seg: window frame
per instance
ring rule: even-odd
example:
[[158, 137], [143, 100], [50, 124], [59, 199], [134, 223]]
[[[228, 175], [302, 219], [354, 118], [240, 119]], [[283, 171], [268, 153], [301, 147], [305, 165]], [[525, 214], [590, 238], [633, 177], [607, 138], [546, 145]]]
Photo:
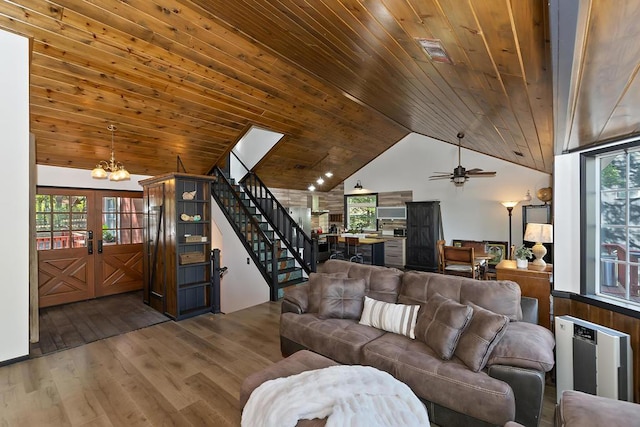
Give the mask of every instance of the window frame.
[[[638, 197], [632, 197], [632, 193], [638, 191], [638, 187], [630, 186], [629, 153], [640, 153], [640, 137], [634, 137], [605, 147], [587, 151], [580, 153], [580, 235], [582, 236], [580, 246], [580, 264], [581, 268], [580, 295], [592, 298], [640, 313], [640, 295], [631, 295], [630, 286], [626, 286], [624, 298], [602, 292], [602, 280], [601, 268], [604, 262], [600, 232], [603, 226], [601, 219], [601, 197], [603, 193], [626, 193], [625, 200], [625, 214], [624, 229], [628, 231], [630, 227], [629, 223], [630, 201]], [[601, 158], [613, 156], [619, 153], [626, 153], [626, 172], [624, 188], [614, 188], [603, 190], [601, 186]], [[626, 283], [630, 283], [631, 275], [630, 271], [632, 267], [640, 269], [640, 260], [632, 263], [629, 248], [630, 234], [625, 231], [625, 260], [614, 260], [614, 269], [618, 269], [620, 264], [624, 266]], [[635, 300], [630, 299], [635, 296]]]
[[358, 193], [356, 194], [350, 194], [344, 196], [344, 209], [345, 225], [345, 229], [349, 230], [350, 224], [350, 217], [349, 210], [350, 206], [349, 199], [355, 197], [375, 197], [375, 205], [363, 204], [362, 206], [374, 208], [374, 219], [373, 221], [374, 225], [374, 229], [363, 228], [363, 232], [370, 231], [374, 232], [378, 230], [377, 214], [376, 214], [379, 201], [378, 193]]

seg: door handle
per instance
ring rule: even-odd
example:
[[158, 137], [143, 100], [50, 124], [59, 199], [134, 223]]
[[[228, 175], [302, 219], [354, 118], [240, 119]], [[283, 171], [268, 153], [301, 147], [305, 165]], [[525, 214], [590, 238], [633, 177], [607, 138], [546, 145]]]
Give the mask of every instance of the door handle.
[[98, 240], [98, 252], [100, 255], [103, 251], [103, 240]]
[[91, 240], [89, 240], [87, 246], [89, 255], [93, 254], [93, 241]]

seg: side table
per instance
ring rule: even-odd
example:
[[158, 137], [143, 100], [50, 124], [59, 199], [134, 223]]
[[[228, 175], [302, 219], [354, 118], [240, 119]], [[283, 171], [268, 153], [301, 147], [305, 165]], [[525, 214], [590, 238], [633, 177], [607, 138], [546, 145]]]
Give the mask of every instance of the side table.
[[543, 326], [553, 331], [551, 324], [552, 309], [551, 288], [553, 267], [551, 264], [547, 264], [545, 269], [541, 269], [529, 262], [527, 269], [517, 269], [515, 260], [502, 260], [496, 267], [496, 276], [497, 280], [509, 280], [518, 283], [521, 289], [521, 295], [538, 299], [538, 323]]

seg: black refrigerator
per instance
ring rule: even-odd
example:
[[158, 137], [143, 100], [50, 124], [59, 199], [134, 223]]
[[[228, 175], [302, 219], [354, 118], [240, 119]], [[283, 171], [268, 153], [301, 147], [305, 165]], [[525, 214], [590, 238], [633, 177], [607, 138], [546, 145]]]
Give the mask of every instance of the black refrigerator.
[[421, 202], [407, 202], [406, 253], [406, 260], [405, 269], [436, 272], [438, 267], [437, 241], [441, 239], [443, 235], [440, 207], [440, 201], [425, 201]]

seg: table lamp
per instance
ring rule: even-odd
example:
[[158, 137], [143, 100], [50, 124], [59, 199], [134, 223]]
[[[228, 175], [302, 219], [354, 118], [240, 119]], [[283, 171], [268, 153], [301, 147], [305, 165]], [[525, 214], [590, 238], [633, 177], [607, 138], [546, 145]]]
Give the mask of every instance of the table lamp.
[[546, 268], [546, 263], [543, 259], [547, 252], [547, 250], [542, 243], [553, 243], [553, 226], [549, 224], [528, 223], [525, 232], [523, 240], [535, 242], [535, 244], [532, 248], [532, 251], [536, 258], [532, 264], [541, 268]]

